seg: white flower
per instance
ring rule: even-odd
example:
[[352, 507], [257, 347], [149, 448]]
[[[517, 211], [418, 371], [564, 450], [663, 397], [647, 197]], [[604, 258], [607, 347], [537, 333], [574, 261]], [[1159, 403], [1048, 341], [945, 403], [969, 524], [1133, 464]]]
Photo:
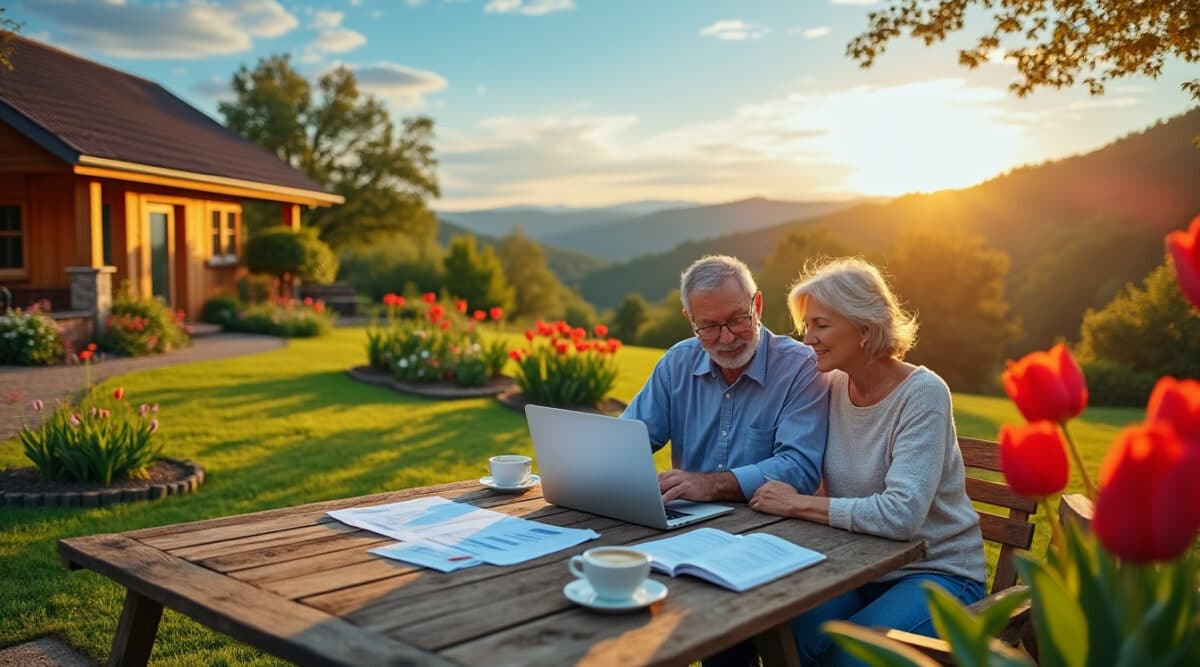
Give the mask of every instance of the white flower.
[[408, 364], [408, 360], [406, 359], [400, 359], [397, 363], [398, 367], [403, 368], [407, 368]]
[[430, 354], [428, 350], [421, 350], [420, 355], [422, 359], [426, 359], [429, 358]]

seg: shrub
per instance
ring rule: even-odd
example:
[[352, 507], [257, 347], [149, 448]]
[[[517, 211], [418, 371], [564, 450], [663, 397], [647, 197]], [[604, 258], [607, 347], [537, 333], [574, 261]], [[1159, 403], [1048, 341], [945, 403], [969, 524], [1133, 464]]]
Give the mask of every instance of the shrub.
[[[157, 406], [142, 405], [136, 411], [124, 399], [123, 389], [118, 388], [110, 398], [86, 400], [78, 405], [65, 403], [46, 416], [38, 427], [24, 426], [17, 435], [25, 454], [34, 463], [43, 478], [109, 484], [115, 479], [146, 477], [146, 469], [161, 453], [161, 445], [155, 435], [158, 429]], [[34, 401], [34, 410], [42, 411], [41, 401]]]
[[336, 277], [338, 260], [328, 245], [318, 239], [312, 230], [294, 230], [284, 227], [277, 227], [265, 231], [250, 239], [247, 243], [244, 252], [246, 266], [253, 272], [270, 274], [280, 278], [282, 287], [286, 286], [288, 276], [324, 284], [332, 282]]
[[191, 329], [184, 324], [184, 314], [182, 310], [173, 314], [165, 304], [153, 297], [139, 298], [129, 295], [128, 291], [123, 291], [114, 301], [100, 345], [104, 350], [127, 356], [139, 356], [154, 353], [166, 352], [188, 345]]
[[515, 350], [510, 354], [518, 368], [515, 380], [529, 402], [549, 406], [597, 405], [614, 386], [618, 373], [615, 354], [622, 344], [617, 338], [607, 338], [607, 327], [598, 324], [594, 329], [596, 338], [588, 340], [588, 330], [579, 327], [573, 328], [564, 321], [549, 323], [538, 321], [534, 329], [524, 333], [531, 346], [526, 349]]
[[1154, 374], [1134, 370], [1117, 362], [1104, 360], [1083, 363], [1081, 367], [1086, 379], [1089, 404], [1097, 406], [1113, 406], [1134, 407], [1146, 405], [1157, 379]]
[[481, 326], [490, 318], [494, 322], [503, 319], [503, 309], [493, 308], [488, 312], [477, 309], [468, 315], [467, 301], [455, 300], [453, 309], [437, 303], [436, 295], [427, 292], [421, 301], [406, 306], [404, 297], [389, 293], [383, 298], [388, 313], [385, 325], [368, 329], [367, 353], [370, 366], [403, 381], [419, 383], [452, 382], [460, 386], [481, 386], [501, 372], [508, 359], [508, 345], [501, 337], [486, 336]]
[[322, 301], [307, 298], [302, 301], [284, 298], [245, 307], [237, 311], [231, 320], [223, 324], [226, 330], [293, 338], [316, 337], [329, 332], [333, 328], [334, 315], [327, 310]]
[[242, 306], [241, 302], [236, 297], [228, 295], [220, 295], [211, 298], [203, 305], [200, 317], [201, 321], [213, 324], [226, 325], [237, 318]]
[[249, 274], [240, 278], [237, 282], [238, 299], [243, 303], [249, 304], [266, 302], [272, 297], [274, 277], [261, 274]]
[[65, 348], [56, 322], [43, 312], [43, 305], [35, 305], [26, 311], [16, 309], [0, 316], [0, 365], [45, 365], [61, 361], [65, 353]]

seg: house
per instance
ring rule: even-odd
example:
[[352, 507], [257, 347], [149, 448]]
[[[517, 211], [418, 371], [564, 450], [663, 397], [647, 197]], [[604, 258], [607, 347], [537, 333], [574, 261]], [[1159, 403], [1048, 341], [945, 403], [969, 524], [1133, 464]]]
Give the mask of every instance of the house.
[[17, 306], [48, 298], [54, 310], [74, 310], [96, 328], [103, 327], [113, 288], [126, 283], [136, 296], [156, 296], [193, 319], [210, 296], [233, 291], [244, 269], [238, 260], [243, 241], [242, 204], [245, 199], [279, 203], [282, 224], [299, 228], [301, 206], [324, 208], [344, 201], [269, 152], [238, 136], [157, 84], [87, 60], [27, 38], [15, 35], [11, 71], [0, 70], [0, 284], [11, 292]]

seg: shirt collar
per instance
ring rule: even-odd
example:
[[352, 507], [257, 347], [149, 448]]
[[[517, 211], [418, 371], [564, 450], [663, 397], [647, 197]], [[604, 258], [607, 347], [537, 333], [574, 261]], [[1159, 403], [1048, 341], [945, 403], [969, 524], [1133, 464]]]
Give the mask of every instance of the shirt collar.
[[[761, 385], [765, 385], [767, 366], [767, 352], [769, 340], [773, 335], [764, 325], [760, 324], [760, 340], [755, 353], [747, 367], [742, 373], [742, 377], [747, 377]], [[698, 376], [719, 373], [720, 368], [714, 361], [701, 344], [702, 353], [692, 373]], [[699, 345], [699, 339], [695, 340]]]

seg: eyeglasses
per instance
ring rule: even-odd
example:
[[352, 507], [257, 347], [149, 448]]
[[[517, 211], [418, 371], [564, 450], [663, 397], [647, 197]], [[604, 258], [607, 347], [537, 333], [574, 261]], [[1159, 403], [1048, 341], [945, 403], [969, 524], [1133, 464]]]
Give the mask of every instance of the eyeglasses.
[[733, 317], [722, 323], [710, 325], [702, 327], [695, 327], [693, 330], [699, 339], [706, 342], [710, 342], [719, 339], [722, 328], [727, 328], [732, 335], [737, 336], [745, 333], [753, 328], [754, 324], [754, 316], [752, 312], [745, 315]]

